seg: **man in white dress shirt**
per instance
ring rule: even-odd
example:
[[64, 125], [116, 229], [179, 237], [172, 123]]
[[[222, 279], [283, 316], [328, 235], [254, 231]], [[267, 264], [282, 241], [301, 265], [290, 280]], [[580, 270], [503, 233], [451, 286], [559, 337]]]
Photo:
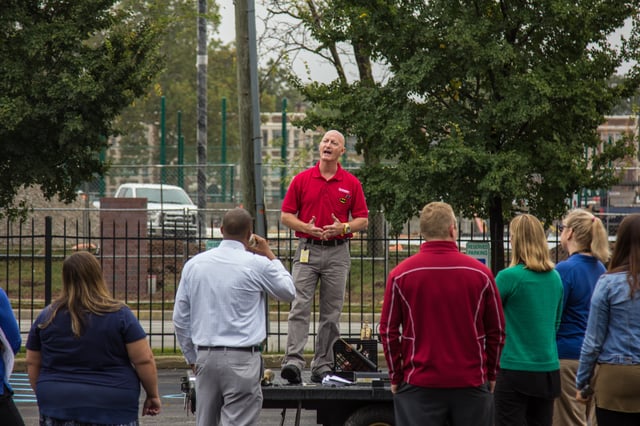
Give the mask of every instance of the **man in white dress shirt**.
[[265, 302], [267, 295], [282, 301], [292, 301], [295, 296], [295, 289], [291, 275], [275, 256], [264, 238], [253, 234], [255, 244], [249, 244], [252, 233], [252, 218], [246, 210], [237, 207], [225, 214], [221, 228], [223, 239], [219, 247], [206, 251], [195, 256], [185, 264], [176, 296], [173, 317], [176, 336], [185, 358], [196, 374], [196, 422], [198, 426], [225, 425], [257, 425], [262, 403], [260, 381], [262, 374], [262, 362], [260, 346], [266, 337]]

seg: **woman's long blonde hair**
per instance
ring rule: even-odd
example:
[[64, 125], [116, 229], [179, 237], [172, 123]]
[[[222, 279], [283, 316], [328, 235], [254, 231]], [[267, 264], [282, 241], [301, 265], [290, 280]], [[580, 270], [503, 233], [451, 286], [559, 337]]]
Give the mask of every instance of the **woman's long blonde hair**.
[[61, 294], [51, 305], [52, 311], [50, 317], [38, 326], [43, 329], [51, 324], [58, 312], [62, 309], [68, 310], [70, 314], [73, 334], [78, 337], [82, 335], [85, 327], [86, 316], [91, 313], [99, 315], [120, 310], [125, 304], [112, 298], [109, 293], [102, 272], [101, 267], [95, 256], [87, 252], [78, 252], [71, 255], [64, 261], [62, 269], [62, 277], [63, 285]]
[[607, 263], [610, 257], [610, 250], [607, 231], [604, 226], [601, 220], [588, 211], [581, 209], [575, 209], [568, 212], [563, 221], [564, 226], [571, 229], [576, 242], [579, 246], [579, 251], [587, 251], [603, 263]]
[[510, 266], [514, 266], [523, 263], [527, 269], [538, 272], [544, 272], [552, 270], [555, 264], [551, 261], [550, 254], [544, 229], [540, 221], [535, 216], [528, 214], [521, 214], [513, 219], [510, 224], [510, 229], [512, 248], [512, 256]]

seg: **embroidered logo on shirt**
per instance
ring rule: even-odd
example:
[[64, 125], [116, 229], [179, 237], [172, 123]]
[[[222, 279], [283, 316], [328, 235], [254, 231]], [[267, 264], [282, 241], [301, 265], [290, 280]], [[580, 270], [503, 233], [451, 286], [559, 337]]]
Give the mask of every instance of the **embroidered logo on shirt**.
[[340, 203], [345, 204], [351, 199], [351, 195], [349, 190], [341, 188], [338, 188], [338, 191], [343, 193], [345, 194], [344, 196], [339, 198]]

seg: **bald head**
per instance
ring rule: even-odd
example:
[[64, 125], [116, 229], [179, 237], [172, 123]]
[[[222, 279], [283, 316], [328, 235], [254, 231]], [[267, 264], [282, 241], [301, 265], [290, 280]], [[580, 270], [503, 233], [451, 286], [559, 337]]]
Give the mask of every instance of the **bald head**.
[[241, 241], [248, 240], [252, 232], [252, 224], [253, 220], [248, 211], [242, 208], [234, 208], [226, 213], [223, 218], [221, 229], [224, 239], [229, 239]]
[[332, 130], [334, 129], [327, 131], [324, 136], [325, 137], [333, 137], [339, 140], [344, 147], [345, 143], [345, 138], [343, 134], [337, 130]]
[[337, 163], [342, 155], [346, 152], [344, 136], [339, 132], [335, 130], [329, 130], [324, 135], [319, 145], [320, 162], [328, 163], [330, 164]]

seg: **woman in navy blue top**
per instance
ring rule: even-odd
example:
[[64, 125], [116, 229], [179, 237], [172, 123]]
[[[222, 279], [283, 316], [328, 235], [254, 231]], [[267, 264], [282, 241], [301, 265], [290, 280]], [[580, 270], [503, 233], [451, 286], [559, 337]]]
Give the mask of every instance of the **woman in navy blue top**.
[[78, 252], [68, 257], [62, 266], [63, 287], [61, 296], [43, 310], [32, 326], [27, 341], [27, 368], [31, 385], [36, 393], [40, 415], [40, 426], [52, 426], [82, 424], [136, 425], [138, 421], [138, 404], [141, 382], [146, 394], [142, 415], [157, 415], [160, 409], [155, 361], [144, 331], [129, 308], [109, 295], [99, 263], [93, 255], [87, 252]]

